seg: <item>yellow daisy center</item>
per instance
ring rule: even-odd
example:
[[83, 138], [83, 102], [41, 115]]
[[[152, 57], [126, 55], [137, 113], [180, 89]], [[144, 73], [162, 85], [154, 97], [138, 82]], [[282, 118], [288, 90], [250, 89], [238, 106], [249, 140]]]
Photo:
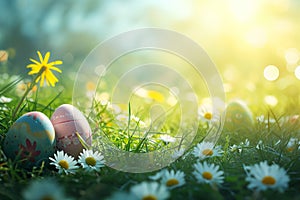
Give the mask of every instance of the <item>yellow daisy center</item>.
[[166, 186], [170, 187], [173, 186], [180, 184], [179, 183], [179, 181], [177, 179], [173, 178], [171, 179], [170, 179], [166, 182]]
[[158, 199], [154, 196], [152, 195], [149, 195], [145, 196], [141, 199], [144, 200], [156, 200]]
[[69, 165], [67, 161], [65, 160], [60, 160], [58, 164], [63, 168], [65, 169], [69, 169]]
[[40, 73], [42, 73], [48, 69], [48, 67], [44, 65], [42, 66], [41, 67], [41, 68], [39, 72]]
[[202, 175], [202, 177], [205, 179], [210, 180], [214, 177], [213, 176], [210, 172], [205, 171], [207, 172], [203, 172]]
[[208, 112], [204, 113], [204, 118], [208, 120], [211, 120], [212, 118], [212, 114], [213, 113]]
[[213, 150], [209, 149], [204, 149], [202, 152], [203, 155], [208, 156], [214, 155], [213, 154]]
[[95, 166], [96, 165], [96, 161], [95, 158], [91, 157], [87, 157], [85, 160], [86, 163], [91, 166]]
[[266, 176], [262, 179], [262, 183], [266, 185], [274, 185], [276, 182], [275, 178], [274, 178], [271, 176]]
[[49, 195], [46, 195], [42, 197], [41, 200], [54, 200], [54, 198], [53, 197]]

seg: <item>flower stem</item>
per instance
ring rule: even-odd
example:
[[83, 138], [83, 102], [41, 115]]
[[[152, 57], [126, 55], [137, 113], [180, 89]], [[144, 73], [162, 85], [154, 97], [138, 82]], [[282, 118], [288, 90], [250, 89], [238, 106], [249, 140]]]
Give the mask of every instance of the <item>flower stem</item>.
[[12, 120], [15, 120], [15, 118], [24, 100], [28, 94], [33, 88], [36, 84], [36, 81], [39, 77], [41, 73], [42, 72], [40, 72], [31, 83], [29, 87], [27, 89], [22, 97], [19, 102], [13, 113], [12, 118]]

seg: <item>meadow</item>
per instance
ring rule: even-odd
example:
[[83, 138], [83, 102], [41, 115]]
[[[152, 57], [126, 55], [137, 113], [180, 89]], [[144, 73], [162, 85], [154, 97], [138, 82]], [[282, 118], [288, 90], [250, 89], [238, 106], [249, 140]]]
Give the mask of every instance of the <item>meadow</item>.
[[[175, 0], [155, 1], [151, 0], [137, 1], [106, 1], [88, 0], [84, 1], [17, 0], [0, 2], [0, 199], [44, 200], [49, 199], [127, 199], [132, 200], [191, 199], [300, 199], [300, 21], [298, 0], [243, 0], [211, 1], [197, 0], [183, 1]], [[62, 124], [77, 121], [70, 111], [75, 108], [79, 126]], [[154, 35], [153, 29], [149, 31], [148, 26], [163, 34]], [[191, 61], [201, 58], [197, 66]]]
[[[11, 76], [5, 73], [1, 74], [1, 107], [0, 111], [1, 131], [1, 153], [0, 162], [1, 199], [152, 199], [270, 199], [275, 197], [279, 199], [299, 199], [300, 166], [299, 153], [300, 118], [291, 109], [290, 113], [279, 112], [267, 105], [258, 106], [265, 112], [255, 115], [247, 105], [242, 103], [242, 108], [230, 110], [230, 103], [225, 104], [227, 112], [223, 129], [215, 143], [204, 140], [211, 130], [213, 120], [219, 120], [220, 116], [214, 117], [209, 105], [199, 105], [197, 131], [190, 144], [184, 144], [184, 138], [176, 135], [180, 113], [175, 105], [167, 113], [163, 122], [156, 118], [159, 123], [146, 121], [145, 113], [150, 112], [146, 108], [154, 103], [166, 103], [163, 94], [156, 91], [146, 90], [137, 94], [128, 105], [114, 106], [107, 100], [107, 94], [103, 94], [98, 98], [93, 100], [92, 112], [82, 111], [91, 124], [93, 137], [93, 144], [89, 145], [79, 136], [80, 141], [85, 148], [90, 150], [89, 159], [83, 157], [75, 158], [69, 155], [61, 155], [60, 159], [66, 161], [67, 165], [62, 164], [59, 160], [59, 150], [47, 160], [32, 167], [25, 167], [22, 159], [17, 156], [9, 158], [4, 154], [3, 148], [6, 135], [16, 119], [31, 111], [40, 111], [50, 118], [59, 105], [73, 102], [66, 95], [67, 91], [59, 89], [59, 80], [55, 81], [48, 75], [43, 67], [53, 67], [62, 63], [58, 61], [44, 63], [42, 55], [40, 62], [34, 63], [38, 67], [35, 72], [24, 77], [16, 76]], [[106, 166], [105, 160], [117, 155], [110, 155], [106, 152], [101, 152], [100, 141], [107, 141], [117, 148], [125, 151], [143, 154], [151, 152], [161, 152], [169, 148], [175, 148], [171, 157], [175, 160], [162, 169], [140, 173], [133, 173], [117, 170], [112, 166]], [[39, 78], [44, 74], [44, 82]], [[152, 160], [159, 164], [162, 160]], [[151, 125], [156, 129], [147, 129]], [[3, 66], [10, 63], [2, 62]], [[87, 89], [92, 87], [90, 82]], [[144, 165], [138, 163], [139, 168]], [[64, 77], [62, 72], [60, 79]], [[142, 159], [135, 162], [143, 162]]]

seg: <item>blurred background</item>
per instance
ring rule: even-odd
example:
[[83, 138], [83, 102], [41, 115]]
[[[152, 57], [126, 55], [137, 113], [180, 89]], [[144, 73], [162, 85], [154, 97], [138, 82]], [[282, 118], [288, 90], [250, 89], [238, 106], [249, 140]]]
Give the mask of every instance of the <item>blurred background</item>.
[[109, 1], [87, 0], [83, 1], [64, 0], [60, 1], [44, 0], [1, 0], [0, 5], [0, 49], [8, 51], [10, 57], [6, 63], [1, 63], [0, 74], [16, 75], [28, 73], [25, 67], [30, 62], [29, 58], [37, 58], [35, 51], [39, 50], [43, 53], [50, 51], [52, 60], [58, 59], [63, 60], [63, 73], [58, 75], [61, 87], [72, 88], [75, 75], [83, 60], [94, 47], [106, 39], [123, 32], [138, 28], [149, 27], [156, 27], [170, 29], [186, 35], [203, 47], [216, 65], [223, 79], [227, 102], [233, 99], [243, 99], [255, 113], [260, 113], [260, 109], [269, 107], [282, 112], [290, 112], [294, 114], [299, 114], [300, 90], [300, 1], [296, 0], [229, 0], [219, 1], [189, 0], [185, 1], [175, 0], [156, 1], [150, 0]]

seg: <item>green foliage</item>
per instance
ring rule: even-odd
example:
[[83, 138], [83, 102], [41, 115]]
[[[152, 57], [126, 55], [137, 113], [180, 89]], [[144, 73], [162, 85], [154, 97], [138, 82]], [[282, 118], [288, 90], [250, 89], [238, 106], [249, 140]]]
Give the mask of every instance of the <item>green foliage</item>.
[[[166, 168], [185, 172], [186, 184], [171, 191], [171, 199], [272, 199], [274, 194], [281, 199], [299, 199], [300, 167], [300, 156], [299, 143], [287, 147], [291, 138], [300, 138], [300, 120], [283, 114], [278, 114], [269, 108], [264, 117], [257, 118], [252, 128], [241, 128], [231, 131], [224, 129], [217, 144], [222, 146], [223, 153], [221, 157], [207, 158], [207, 161], [217, 164], [224, 171], [225, 181], [220, 187], [212, 187], [208, 185], [198, 183], [192, 173], [194, 169], [193, 165], [198, 160], [191, 154], [194, 145], [202, 141], [209, 130], [209, 123], [200, 123], [192, 146], [187, 147], [185, 154]], [[157, 172], [138, 174], [133, 174], [122, 172], [106, 167], [97, 172], [88, 173], [80, 168], [76, 174], [66, 175], [58, 174], [54, 168], [44, 163], [39, 167], [31, 169], [23, 169], [20, 161], [7, 159], [1, 148], [0, 152], [0, 182], [2, 186], [0, 190], [1, 199], [20, 199], [31, 181], [40, 178], [52, 177], [56, 179], [65, 189], [68, 196], [78, 199], [93, 199], [97, 197], [107, 197], [116, 191], [129, 191], [130, 187], [143, 181], [150, 181], [149, 177]], [[125, 121], [120, 120], [110, 104], [93, 101], [93, 111], [87, 116], [93, 128], [94, 140], [100, 140], [104, 137], [117, 147], [126, 151], [144, 153], [169, 147], [170, 143], [161, 141], [158, 136], [164, 134], [172, 135], [178, 128], [177, 119], [179, 115], [174, 108], [171, 113], [174, 118], [166, 123], [158, 129], [154, 131], [141, 125], [146, 118], [140, 113], [133, 113], [132, 105], [128, 105]], [[247, 189], [246, 174], [243, 167], [255, 164], [266, 159], [270, 163], [275, 163], [287, 170], [290, 178], [289, 188], [283, 193], [269, 190], [258, 193]], [[54, 91], [44, 87], [43, 90], [39, 89], [26, 98], [20, 110], [19, 116], [26, 112], [37, 110], [41, 111], [50, 117], [57, 105], [68, 103], [61, 97], [63, 91]], [[1, 87], [1, 94], [12, 98], [11, 102], [0, 104], [0, 143], [1, 147], [7, 131], [13, 123], [12, 116], [17, 101], [20, 97], [13, 92], [22, 79], [16, 79]], [[160, 122], [159, 117], [153, 123]]]
[[[222, 145], [223, 153], [222, 157], [210, 158], [209, 161], [219, 165], [225, 173], [225, 182], [218, 188], [211, 187], [208, 185], [198, 183], [192, 175], [193, 165], [197, 159], [191, 154], [192, 148], [183, 156], [166, 168], [184, 171], [186, 175], [186, 185], [171, 191], [171, 199], [246, 199], [270, 199], [274, 196], [274, 191], [268, 191], [257, 193], [247, 189], [246, 175], [243, 168], [244, 165], [252, 165], [261, 161], [266, 160], [270, 163], [274, 163], [278, 164], [287, 170], [291, 180], [288, 190], [283, 194], [275, 192], [277, 197], [283, 199], [300, 198], [298, 193], [300, 176], [299, 170], [300, 164], [299, 158], [300, 152], [297, 145], [293, 150], [287, 150], [287, 145], [290, 138], [299, 138], [299, 122], [290, 125], [289, 121], [283, 121], [271, 110], [267, 115], [267, 121], [256, 121], [253, 129], [238, 130], [237, 132], [223, 132], [217, 144]], [[118, 190], [128, 191], [131, 186], [138, 183], [149, 179], [155, 172], [140, 174], [131, 174], [120, 172], [110, 168], [103, 168], [100, 172], [90, 173], [80, 170], [75, 175], [58, 175], [51, 166], [43, 166], [29, 170], [22, 169], [17, 161], [7, 160], [2, 151], [0, 151], [0, 181], [3, 186], [0, 191], [1, 196], [7, 199], [13, 199], [20, 198], [20, 191], [24, 191], [30, 181], [39, 177], [54, 177], [66, 188], [66, 193], [78, 199], [92, 199], [100, 196], [104, 198]], [[149, 146], [159, 149], [163, 144], [159, 142], [150, 143], [151, 141], [133, 137], [132, 133], [139, 132], [139, 121], [136, 121], [131, 129], [131, 118], [132, 114], [129, 108], [129, 117], [126, 125], [123, 129], [117, 126], [114, 117], [107, 106], [98, 103], [94, 105], [97, 116], [89, 116], [89, 118], [96, 119], [95, 123], [99, 125], [99, 130], [103, 131], [106, 135], [111, 134], [108, 138], [118, 147], [128, 151], [149, 151]], [[48, 110], [51, 114], [52, 109], [51, 104], [55, 101], [60, 101], [59, 94], [56, 95], [44, 105], [38, 102], [38, 98], [26, 102], [23, 108], [23, 112], [33, 109]], [[1, 138], [3, 138], [11, 123], [10, 118], [12, 111], [11, 106], [7, 106], [8, 110], [2, 110], [0, 114], [1, 122]], [[198, 134], [195, 140], [195, 144], [201, 141], [207, 129], [200, 125]], [[230, 147], [235, 144], [238, 145], [243, 141], [245, 144], [245, 139], [249, 139], [249, 145], [241, 145], [235, 149]], [[169, 127], [163, 127], [164, 131]]]

